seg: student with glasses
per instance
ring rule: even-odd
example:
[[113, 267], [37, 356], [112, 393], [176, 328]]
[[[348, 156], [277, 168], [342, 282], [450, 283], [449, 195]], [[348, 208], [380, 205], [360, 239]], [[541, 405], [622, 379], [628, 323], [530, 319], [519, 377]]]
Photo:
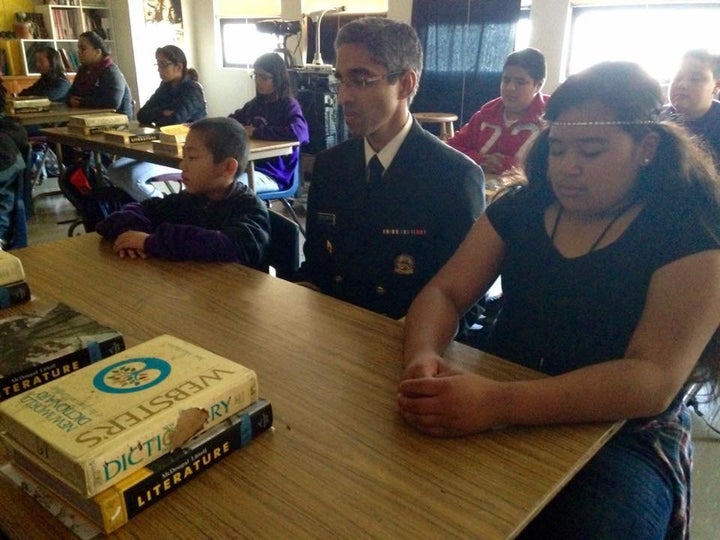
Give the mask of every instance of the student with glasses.
[[422, 68], [422, 50], [415, 30], [407, 24], [383, 18], [363, 18], [343, 25], [336, 38], [336, 67], [330, 85], [343, 109], [345, 122], [354, 137], [317, 155], [308, 198], [307, 237], [304, 247], [306, 260], [295, 279], [334, 297], [395, 318], [403, 317], [416, 294], [453, 253], [484, 208], [484, 180], [481, 168], [422, 128], [410, 114], [409, 105], [417, 90]]
[[[203, 88], [198, 81], [198, 74], [196, 70], [188, 67], [185, 54], [178, 46], [168, 45], [156, 50], [155, 54], [157, 70], [161, 80], [159, 87], [138, 112], [137, 117], [140, 124], [155, 127], [184, 123], [191, 123], [207, 116], [206, 103]], [[134, 200], [141, 201], [154, 196], [160, 196], [161, 192], [151, 183], [146, 182], [152, 178], [167, 174], [181, 174], [178, 169], [134, 160], [129, 158], [118, 158], [108, 169], [108, 175], [111, 183], [127, 192]]]
[[[256, 97], [249, 101], [241, 108], [228, 115], [245, 126], [250, 136], [260, 140], [297, 140], [301, 145], [309, 141], [309, 128], [299, 103], [293, 96], [288, 72], [282, 57], [275, 53], [267, 53], [260, 56], [254, 63], [254, 72], [250, 75], [255, 81]], [[293, 181], [293, 176], [298, 165], [300, 153], [299, 147], [295, 147], [289, 155], [253, 161], [255, 193], [283, 190], [289, 188]]]

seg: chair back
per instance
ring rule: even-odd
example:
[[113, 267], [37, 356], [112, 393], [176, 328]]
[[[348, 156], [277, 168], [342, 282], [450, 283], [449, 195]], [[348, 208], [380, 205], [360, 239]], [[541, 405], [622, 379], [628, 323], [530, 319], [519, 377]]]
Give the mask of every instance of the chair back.
[[297, 226], [300, 233], [305, 237], [305, 230], [291, 203], [290, 199], [296, 194], [300, 186], [301, 179], [300, 166], [300, 161], [299, 160], [294, 171], [292, 184], [286, 189], [282, 190], [257, 193], [258, 198], [267, 202], [274, 200], [280, 200], [284, 207], [291, 216]]
[[258, 198], [265, 201], [269, 201], [294, 197], [298, 190], [300, 185], [300, 163], [299, 161], [294, 170], [292, 184], [287, 189], [283, 190], [272, 191], [257, 193]]
[[270, 210], [271, 242], [268, 264], [275, 269], [275, 276], [289, 281], [298, 269], [300, 265], [299, 248], [300, 250], [300, 228], [293, 220], [277, 212]]

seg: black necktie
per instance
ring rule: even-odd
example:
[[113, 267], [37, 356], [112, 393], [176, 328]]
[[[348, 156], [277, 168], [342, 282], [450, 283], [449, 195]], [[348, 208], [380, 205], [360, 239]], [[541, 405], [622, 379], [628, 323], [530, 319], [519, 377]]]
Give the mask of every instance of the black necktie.
[[376, 153], [369, 161], [367, 168], [367, 180], [369, 185], [375, 184], [381, 181], [384, 170], [384, 168]]

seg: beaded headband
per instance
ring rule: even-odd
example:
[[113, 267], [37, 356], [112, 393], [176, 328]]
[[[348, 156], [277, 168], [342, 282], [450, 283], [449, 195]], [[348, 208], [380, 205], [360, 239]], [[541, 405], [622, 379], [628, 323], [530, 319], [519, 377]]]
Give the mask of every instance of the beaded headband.
[[631, 121], [585, 121], [563, 122], [551, 122], [551, 125], [556, 126], [601, 126], [608, 125], [606, 126], [629, 125], [647, 125], [656, 124], [657, 122], [653, 120], [635, 120]]

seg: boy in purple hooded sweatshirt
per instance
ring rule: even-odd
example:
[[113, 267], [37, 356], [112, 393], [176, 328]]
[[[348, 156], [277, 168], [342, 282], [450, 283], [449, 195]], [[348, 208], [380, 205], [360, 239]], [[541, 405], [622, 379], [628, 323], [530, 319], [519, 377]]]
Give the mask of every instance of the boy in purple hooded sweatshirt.
[[193, 123], [186, 139], [181, 165], [184, 190], [180, 193], [128, 204], [98, 224], [97, 231], [104, 237], [114, 241], [113, 248], [121, 257], [134, 258], [156, 257], [171, 260], [222, 261], [235, 262], [258, 268], [264, 268], [270, 236], [268, 207], [237, 179], [245, 169], [248, 161], [248, 140], [244, 127], [231, 118], [207, 118]]

